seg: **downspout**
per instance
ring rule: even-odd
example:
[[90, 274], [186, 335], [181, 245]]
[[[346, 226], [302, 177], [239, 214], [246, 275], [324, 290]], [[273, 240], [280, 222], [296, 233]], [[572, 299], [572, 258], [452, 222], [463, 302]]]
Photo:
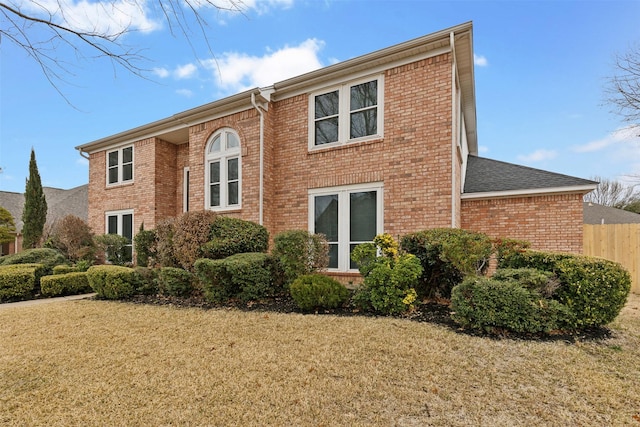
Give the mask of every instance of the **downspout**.
[[452, 190], [451, 197], [451, 228], [456, 228], [456, 216], [457, 212], [456, 207], [456, 197], [460, 197], [459, 191], [457, 191], [458, 184], [456, 178], [456, 171], [455, 166], [457, 154], [456, 149], [456, 132], [454, 131], [456, 126], [456, 114], [458, 113], [456, 110], [456, 66], [455, 41], [454, 33], [450, 31], [450, 41], [452, 60], [452, 82], [451, 89], [452, 95], [451, 102], [452, 114], [451, 131], [452, 129], [451, 152], [452, 156], [451, 161], [452, 170], [451, 177], [451, 186]]
[[85, 158], [86, 160], [90, 160], [90, 157], [83, 152], [81, 148], [78, 148], [78, 151], [81, 157]]
[[260, 107], [256, 103], [255, 93], [251, 93], [251, 102], [253, 106], [257, 111], [260, 117], [259, 156], [259, 224], [263, 226], [263, 211], [264, 189], [264, 120], [264, 114]]

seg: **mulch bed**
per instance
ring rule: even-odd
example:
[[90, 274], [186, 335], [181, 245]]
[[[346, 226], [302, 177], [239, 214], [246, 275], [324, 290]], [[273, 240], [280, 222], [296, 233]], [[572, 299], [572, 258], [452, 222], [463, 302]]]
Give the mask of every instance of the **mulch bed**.
[[[612, 331], [606, 327], [594, 327], [575, 332], [555, 331], [549, 334], [521, 334], [508, 331], [502, 331], [496, 334], [490, 334], [480, 331], [461, 328], [451, 317], [451, 311], [447, 300], [428, 300], [416, 305], [416, 309], [411, 313], [395, 317], [413, 321], [436, 324], [467, 335], [485, 337], [492, 339], [503, 339], [545, 341], [563, 341], [569, 343], [589, 341], [600, 341], [612, 337]], [[303, 313], [289, 296], [280, 296], [244, 303], [235, 299], [224, 304], [209, 303], [202, 295], [195, 295], [187, 298], [161, 295], [137, 295], [125, 300], [130, 303], [180, 307], [185, 308], [218, 309], [225, 308], [250, 312], [254, 311], [284, 313]], [[354, 316], [381, 317], [374, 313], [364, 312], [352, 307], [346, 306], [340, 308], [320, 311], [313, 313], [304, 313], [311, 315], [329, 315], [349, 317]]]

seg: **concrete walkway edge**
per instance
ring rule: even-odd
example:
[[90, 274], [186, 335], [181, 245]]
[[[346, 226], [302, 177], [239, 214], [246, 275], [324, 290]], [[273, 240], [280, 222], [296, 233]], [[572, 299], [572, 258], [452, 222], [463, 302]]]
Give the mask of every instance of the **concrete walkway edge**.
[[95, 293], [88, 293], [90, 294], [74, 295], [51, 298], [46, 298], [30, 300], [14, 302], [6, 303], [0, 303], [0, 310], [8, 308], [17, 307], [21, 307], [37, 305], [48, 303], [63, 301], [71, 301], [76, 300], [87, 299], [92, 297], [96, 295]]

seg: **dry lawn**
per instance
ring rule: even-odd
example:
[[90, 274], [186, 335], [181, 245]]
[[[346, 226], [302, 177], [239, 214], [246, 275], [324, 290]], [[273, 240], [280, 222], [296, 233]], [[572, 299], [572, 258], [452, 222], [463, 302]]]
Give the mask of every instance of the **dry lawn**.
[[0, 426], [234, 426], [290, 425], [295, 426], [533, 426], [640, 425], [640, 296], [634, 296], [620, 318], [612, 325], [613, 337], [599, 342], [533, 342], [479, 338], [457, 333], [444, 327], [398, 319], [362, 318], [172, 308], [97, 301], [71, 301], [35, 306], [0, 309]]

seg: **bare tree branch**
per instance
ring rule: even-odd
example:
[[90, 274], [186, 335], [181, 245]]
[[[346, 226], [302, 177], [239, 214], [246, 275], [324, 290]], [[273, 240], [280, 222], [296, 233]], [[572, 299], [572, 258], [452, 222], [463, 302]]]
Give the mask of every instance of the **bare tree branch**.
[[613, 112], [621, 116], [625, 122], [640, 124], [640, 44], [636, 44], [625, 53], [616, 55], [614, 66], [617, 72], [609, 78], [605, 89], [605, 101], [613, 106]]
[[640, 194], [636, 190], [637, 185], [626, 185], [621, 182], [604, 178], [598, 176], [594, 176], [589, 179], [599, 182], [597, 188], [584, 196], [584, 201], [617, 208], [622, 209], [631, 204], [637, 202], [640, 198]]

